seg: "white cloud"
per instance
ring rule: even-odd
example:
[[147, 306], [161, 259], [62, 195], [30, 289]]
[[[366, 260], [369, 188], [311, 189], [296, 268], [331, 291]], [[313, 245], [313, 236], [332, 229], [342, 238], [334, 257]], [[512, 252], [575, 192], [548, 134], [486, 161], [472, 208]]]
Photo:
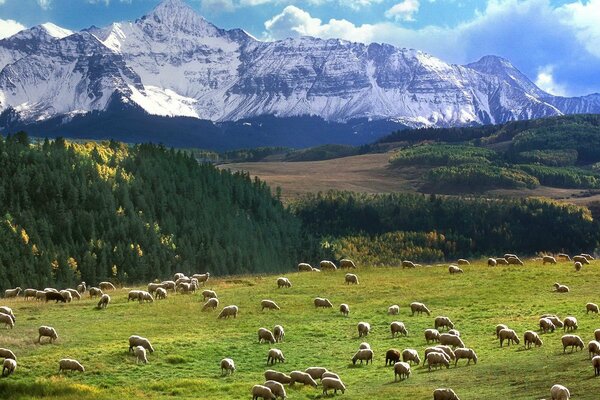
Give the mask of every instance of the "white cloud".
[[556, 83], [553, 76], [554, 66], [550, 65], [539, 68], [537, 76], [535, 83], [539, 88], [551, 94], [559, 96], [565, 96], [567, 95], [565, 86]]
[[396, 4], [385, 12], [385, 17], [394, 19], [397, 21], [403, 20], [404, 21], [414, 21], [414, 15], [419, 11], [420, 5], [420, 0], [405, 0], [400, 3]]
[[0, 0], [0, 5], [3, 5], [4, 4], [6, 0]]
[[51, 6], [52, 0], [37, 0], [37, 2], [42, 9], [47, 10], [51, 8]]
[[600, 0], [590, 0], [584, 3], [577, 1], [573, 3], [566, 4], [558, 8], [557, 12], [559, 16], [559, 20], [563, 23], [572, 25], [576, 30], [576, 34], [578, 38], [585, 46], [588, 51], [598, 57], [600, 57], [600, 46], [597, 45], [600, 41]]
[[0, 19], [0, 39], [2, 39], [11, 36], [20, 31], [26, 28], [25, 26], [13, 20], [6, 20]]

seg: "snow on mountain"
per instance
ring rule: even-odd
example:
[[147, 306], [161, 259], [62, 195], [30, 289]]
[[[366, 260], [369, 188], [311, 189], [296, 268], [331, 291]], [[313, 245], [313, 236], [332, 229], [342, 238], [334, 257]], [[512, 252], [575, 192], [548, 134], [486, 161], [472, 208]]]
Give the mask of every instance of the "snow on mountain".
[[329, 121], [346, 121], [358, 118], [401, 121], [408, 124], [441, 126], [494, 123], [580, 112], [600, 113], [600, 95], [572, 98], [555, 97], [541, 90], [507, 60], [491, 55], [465, 66], [449, 64], [423, 52], [376, 43], [368, 45], [333, 39], [325, 40], [307, 37], [262, 43], [240, 29], [223, 30], [208, 22], [181, 0], [165, 0], [149, 13], [136, 21], [115, 23], [103, 28], [94, 27], [75, 33], [49, 23], [37, 26], [0, 41], [0, 111], [11, 110], [23, 120], [40, 120], [60, 115], [107, 109], [112, 103], [138, 107], [150, 114], [165, 116], [184, 116], [220, 122], [270, 115], [281, 117], [317, 116]]

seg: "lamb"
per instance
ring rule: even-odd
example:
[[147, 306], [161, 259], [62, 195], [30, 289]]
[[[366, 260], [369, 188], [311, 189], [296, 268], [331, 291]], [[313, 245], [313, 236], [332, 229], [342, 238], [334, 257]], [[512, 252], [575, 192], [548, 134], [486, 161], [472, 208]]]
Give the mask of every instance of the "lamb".
[[524, 343], [526, 348], [530, 348], [533, 343], [537, 348], [543, 345], [543, 342], [537, 333], [533, 331], [529, 330], [524, 333]]
[[87, 289], [86, 284], [86, 283], [82, 281], [76, 288], [79, 293], [81, 294], [85, 293]]
[[172, 290], [174, 293], [176, 290], [176, 286], [175, 281], [162, 281], [161, 284], [165, 290]]
[[298, 266], [298, 271], [301, 272], [309, 272], [313, 271], [313, 267], [310, 264], [306, 263], [299, 263]]
[[276, 399], [275, 395], [272, 393], [271, 389], [265, 386], [261, 385], [254, 385], [252, 388], [252, 400], [256, 400], [260, 398], [264, 400], [269, 400]]
[[292, 371], [290, 374], [291, 382], [290, 380], [290, 385], [292, 385], [296, 382], [302, 383], [305, 385], [309, 385], [314, 387], [315, 389], [317, 386], [317, 384], [312, 377], [308, 374], [304, 372], [298, 371]]
[[551, 400], [569, 400], [570, 398], [570, 394], [569, 390], [565, 387], [557, 384], [552, 386], [550, 393], [551, 393]]
[[356, 269], [356, 266], [354, 262], [350, 259], [341, 259], [340, 262], [340, 268], [343, 269]]
[[439, 342], [440, 333], [439, 332], [437, 329], [426, 329], [424, 333], [427, 343], [431, 342], [429, 341], [435, 342]]
[[272, 348], [274, 349], [269, 349], [267, 360], [267, 364], [271, 363], [272, 366], [276, 361], [283, 363], [285, 362], [285, 358], [281, 350]]
[[161, 287], [160, 287], [156, 289], [155, 293], [155, 297], [157, 300], [166, 299], [167, 297], [167, 291], [165, 288]]
[[440, 388], [433, 391], [433, 400], [460, 400], [459, 398], [453, 390], [449, 388]]
[[443, 316], [439, 316], [435, 318], [434, 325], [435, 329], [437, 329], [445, 327], [449, 329], [453, 329], [454, 325], [452, 321], [447, 317]]
[[51, 292], [46, 292], [45, 299], [46, 303], [47, 302], [51, 300], [55, 300], [57, 304], [59, 302], [66, 303], [67, 300], [66, 300], [64, 296], [59, 293]]
[[231, 306], [224, 307], [218, 316], [219, 319], [224, 318], [228, 318], [232, 315], [235, 319], [237, 317], [238, 309], [239, 308], [235, 305], [229, 305]]
[[77, 290], [68, 288], [68, 289], [65, 290], [70, 293], [72, 298], [79, 300], [81, 299], [81, 295], [80, 294]]
[[582, 263], [580, 262], [575, 262], [574, 265], [574, 267], [577, 272], [581, 270], [582, 268]]
[[592, 358], [592, 354], [595, 355], [600, 355], [600, 342], [596, 341], [597, 340], [593, 340], [588, 343], [588, 350], [590, 359]]
[[111, 299], [109, 295], [107, 294], [103, 294], [100, 299], [100, 300], [97, 305], [97, 308], [101, 309], [102, 308], [106, 309]]
[[140, 362], [140, 361], [147, 365], [148, 362], [146, 353], [146, 349], [142, 346], [136, 346], [133, 350], [133, 352], [136, 357], [136, 364]]
[[447, 333], [442, 333], [439, 338], [440, 344], [445, 345], [462, 348], [465, 347], [464, 343], [460, 337]]
[[154, 352], [154, 349], [149, 340], [143, 337], [137, 335], [133, 335], [128, 338], [129, 344], [129, 351], [133, 351], [134, 347], [141, 346], [152, 353]]
[[416, 268], [416, 264], [414, 262], [406, 260], [405, 260], [401, 262], [402, 268]]
[[348, 273], [345, 276], [345, 283], [349, 285], [350, 284], [354, 284], [358, 285], [359, 283], [357, 275]]
[[598, 314], [600, 310], [599, 309], [598, 305], [594, 303], [587, 303], [586, 306], [586, 314], [590, 312], [591, 311], [592, 313], [596, 313]]
[[274, 301], [270, 300], [262, 300], [261, 303], [261, 311], [264, 311], [265, 308], [271, 310], [280, 310], [280, 308]]
[[278, 289], [279, 288], [285, 287], [289, 288], [293, 286], [292, 285], [288, 278], [284, 277], [279, 277], [277, 280]]
[[450, 265], [448, 268], [450, 274], [463, 273], [464, 271], [460, 268], [459, 267], [454, 265]]
[[343, 303], [342, 305], [341, 303], [339, 310], [342, 315], [347, 316], [349, 315], [349, 306], [347, 304]]
[[111, 290], [116, 290], [115, 286], [110, 282], [106, 281], [102, 282], [101, 281], [98, 285], [99, 288], [104, 291]]
[[272, 380], [267, 380], [264, 384], [264, 386], [268, 387], [272, 392], [275, 397], [275, 398], [280, 397], [283, 399], [287, 399], [287, 394], [282, 384], [276, 381]]
[[3, 377], [7, 377], [12, 374], [16, 370], [17, 366], [17, 364], [16, 360], [7, 358], [8, 359], [4, 359], [3, 363], [2, 374]]
[[596, 376], [600, 376], [600, 356], [594, 356], [591, 361], [594, 368], [594, 375]]
[[545, 333], [549, 332], [547, 331], [554, 332], [555, 328], [555, 326], [553, 322], [548, 318], [541, 318], [539, 321], [540, 330], [544, 333]]
[[35, 299], [37, 290], [35, 289], [28, 288], [23, 291], [24, 299], [27, 300], [30, 298], [30, 297]]
[[359, 338], [368, 335], [370, 331], [370, 324], [366, 322], [359, 322], [357, 325], [358, 335], [359, 333]]
[[18, 297], [22, 290], [21, 287], [17, 287], [13, 289], [9, 289], [5, 290], [5, 298], [13, 298]]
[[328, 369], [321, 367], [309, 367], [304, 371], [308, 374], [314, 379], [322, 379], [323, 374], [328, 371], [326, 370]]
[[276, 342], [283, 342], [283, 340], [285, 336], [285, 332], [283, 326], [279, 325], [275, 325], [274, 327], [273, 334], [275, 338]]
[[499, 332], [500, 346], [503, 347], [503, 341], [504, 343], [505, 339], [510, 347], [511, 342], [518, 344], [520, 343], [519, 339], [515, 331], [511, 329], [503, 329]]
[[498, 263], [496, 259], [492, 258], [488, 258], [487, 263], [487, 265], [493, 267], [497, 266]]
[[207, 301], [205, 302], [202, 308], [203, 311], [210, 310], [208, 309], [215, 310], [219, 303], [219, 300], [216, 298], [211, 298]]
[[408, 379], [411, 373], [411, 369], [410, 364], [409, 364], [405, 362], [396, 362], [394, 365], [394, 381], [398, 381], [397, 380], [399, 376], [400, 380], [404, 379]]
[[397, 305], [393, 305], [388, 308], [388, 315], [398, 315], [400, 311], [400, 307]]
[[353, 357], [352, 356], [352, 361], [355, 366], [356, 362], [356, 361], [360, 360], [361, 365], [363, 362], [363, 360], [366, 361], [367, 366], [370, 360], [372, 364], [373, 354], [374, 354], [372, 350], [370, 349], [363, 349], [358, 351], [357, 351]]
[[497, 265], [509, 265], [508, 261], [504, 258], [496, 258], [495, 260]]
[[477, 364], [477, 359], [478, 361], [477, 355], [473, 349], [469, 348], [459, 348], [455, 350], [455, 367], [456, 367], [459, 359], [466, 359], [468, 360], [467, 365], [469, 365], [470, 361], [473, 360], [474, 364]]
[[141, 292], [143, 291], [139, 290], [130, 290], [128, 294], [128, 302], [131, 300], [138, 300]]
[[430, 315], [430, 311], [425, 305], [425, 304], [418, 302], [412, 302], [410, 305], [411, 310], [413, 317], [415, 313], [420, 314], [424, 312], [425, 313], [429, 316]]
[[210, 274], [211, 273], [207, 272], [203, 274], [196, 274], [192, 275], [192, 278], [197, 280], [198, 284], [202, 283], [206, 283], [209, 279], [210, 278]]
[[366, 349], [371, 349], [370, 344], [366, 342], [362, 342], [359, 346], [359, 350]]
[[563, 331], [570, 330], [577, 330], [578, 327], [578, 323], [576, 318], [571, 316], [567, 316], [563, 321], [564, 325]]
[[59, 362], [59, 373], [62, 371], [66, 371], [70, 370], [75, 371], [85, 372], [85, 369], [81, 363], [76, 360], [72, 359], [61, 359]]
[[98, 297], [102, 295], [103, 293], [103, 291], [99, 288], [95, 287], [91, 287], [88, 291], [90, 295], [90, 298]]
[[470, 265], [470, 262], [466, 259], [459, 259], [458, 258], [457, 263], [459, 266], [462, 265]]
[[395, 334], [400, 334], [406, 336], [408, 335], [407, 329], [403, 323], [398, 321], [395, 321], [390, 324], [390, 328], [393, 339], [397, 335]]
[[401, 355], [398, 349], [388, 349], [386, 353], [385, 365], [388, 366], [389, 363], [389, 365], [393, 365], [399, 361], [400, 361]]
[[557, 282], [558, 283], [554, 283], [554, 287], [556, 292], [561, 293], [565, 293], [569, 292], [569, 290], [568, 286], [564, 285], [561, 284]]
[[58, 293], [64, 298], [65, 302], [70, 303], [72, 300], [72, 295], [69, 291], [65, 290], [63, 290]]
[[265, 328], [259, 328], [258, 333], [258, 341], [259, 343], [263, 343], [270, 342], [268, 343], [274, 344], [276, 340], [272, 332], [269, 330]]
[[428, 366], [428, 370], [431, 371], [432, 366], [435, 367], [442, 366], [442, 365], [447, 367], [445, 368], [449, 368], [449, 360], [448, 356], [443, 353], [437, 352], [432, 352], [428, 354], [427, 353], [426, 359]]
[[287, 384], [291, 383], [292, 378], [290, 376], [280, 372], [272, 370], [269, 370], [265, 371], [264, 376], [266, 380], [271, 380], [276, 381], [283, 384]]
[[325, 308], [332, 308], [332, 304], [328, 299], [324, 298], [315, 298], [313, 302], [314, 302], [315, 308], [320, 308], [318, 307]]
[[233, 374], [235, 371], [235, 365], [233, 360], [229, 358], [223, 358], [220, 363], [221, 373], [222, 375], [229, 374]]
[[563, 353], [565, 353], [567, 347], [571, 347], [571, 352], [573, 352], [576, 347], [579, 347], [583, 351], [584, 343], [580, 337], [576, 335], [571, 335], [569, 334], [567, 335], [562, 336], [561, 340], [563, 345]]
[[323, 271], [335, 271], [337, 270], [337, 266], [331, 261], [326, 260], [322, 260], [319, 264], [320, 270]]
[[2, 313], [0, 313], [0, 324], [4, 324], [6, 329], [8, 329], [9, 326], [12, 330], [14, 327], [14, 323], [13, 319], [10, 315]]
[[16, 356], [15, 355], [11, 350], [4, 348], [0, 348], [0, 358], [7, 358], [11, 359], [16, 360]]
[[401, 354], [402, 356], [402, 361], [407, 362], [412, 362], [418, 365], [421, 361], [417, 351], [413, 349], [404, 349]]
[[203, 301], [204, 300], [212, 298], [218, 298], [218, 297], [215, 291], [209, 290], [204, 290], [202, 293], [203, 297]]
[[574, 262], [579, 262], [583, 265], [584, 264], [590, 264], [589, 260], [585, 257], [581, 255], [576, 255], [578, 256], [574, 256], [573, 259]]
[[552, 256], [543, 256], [542, 261], [543, 261], [543, 265], [547, 264], [545, 263], [555, 264], [557, 263], [556, 259]]
[[47, 326], [40, 326], [38, 330], [39, 336], [37, 342], [41, 344], [41, 338], [44, 337], [48, 337], [49, 339], [49, 343], [51, 343], [58, 338], [58, 335], [56, 331], [53, 327]]

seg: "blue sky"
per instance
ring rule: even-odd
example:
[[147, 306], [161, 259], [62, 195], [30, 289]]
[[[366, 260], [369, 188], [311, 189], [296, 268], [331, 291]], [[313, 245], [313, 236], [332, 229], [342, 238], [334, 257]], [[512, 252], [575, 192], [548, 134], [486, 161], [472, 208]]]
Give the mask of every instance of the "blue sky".
[[[272, 40], [293, 36], [308, 35], [326, 38], [334, 37], [363, 42], [386, 42], [400, 47], [417, 48], [452, 63], [468, 63], [488, 54], [495, 54], [506, 58], [545, 90], [558, 95], [583, 95], [600, 91], [600, 0], [327, 0], [185, 0], [189, 5], [219, 27], [244, 29], [259, 39]], [[78, 30], [92, 25], [103, 26], [115, 21], [133, 20], [150, 11], [160, 0], [0, 0], [0, 38], [9, 35], [22, 28], [48, 22], [73, 30]]]

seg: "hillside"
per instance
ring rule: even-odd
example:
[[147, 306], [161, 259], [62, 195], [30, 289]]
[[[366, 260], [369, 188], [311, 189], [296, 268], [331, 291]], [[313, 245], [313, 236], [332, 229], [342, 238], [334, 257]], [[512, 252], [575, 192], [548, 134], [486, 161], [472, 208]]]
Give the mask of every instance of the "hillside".
[[[249, 399], [252, 385], [264, 382], [263, 373], [269, 367], [287, 373], [313, 366], [322, 366], [339, 374], [348, 387], [346, 393], [337, 397], [350, 400], [396, 398], [430, 400], [432, 391], [439, 387], [453, 387], [462, 400], [497, 399], [531, 400], [549, 397], [549, 389], [555, 382], [568, 386], [575, 399], [595, 400], [597, 382], [586, 350], [564, 354], [560, 341], [562, 330], [542, 335], [543, 347], [525, 350], [522, 340], [525, 329], [538, 330], [538, 318], [545, 313], [575, 316], [580, 323], [576, 333], [587, 343], [598, 326], [598, 315], [585, 313], [585, 303], [592, 301], [598, 302], [597, 285], [600, 273], [595, 264], [576, 274], [570, 262], [548, 267], [527, 261], [525, 267], [505, 267], [489, 268], [480, 262], [464, 267], [465, 274], [450, 276], [444, 266], [406, 270], [395, 268], [370, 268], [361, 264], [356, 272], [361, 282], [358, 286], [344, 285], [343, 272], [312, 274], [287, 273], [293, 285], [290, 289], [276, 289], [276, 275], [240, 276], [211, 280], [207, 286], [218, 293], [222, 305], [237, 304], [241, 311], [236, 319], [218, 320], [215, 312], [201, 312], [202, 295], [170, 295], [167, 299], [148, 304], [126, 301], [127, 288], [111, 292], [112, 302], [104, 312], [94, 309], [96, 300], [85, 299], [64, 305], [1, 299], [0, 304], [12, 307], [17, 317], [17, 324], [13, 330], [0, 329], [1, 346], [11, 348], [18, 356], [19, 366], [14, 376], [0, 380], [0, 392], [7, 398], [18, 400], [44, 398], [59, 400], [90, 399], [167, 399], [172, 398]], [[464, 359], [454, 366], [428, 372], [426, 367], [415, 365], [409, 379], [395, 384], [391, 367], [384, 367], [384, 354], [388, 348], [417, 349], [422, 359], [426, 343], [423, 336], [424, 329], [433, 327], [433, 320], [438, 314], [452, 318], [466, 345], [477, 351], [478, 363], [467, 366]], [[149, 365], [137, 365], [127, 349], [127, 339], [132, 333], [150, 338], [156, 351], [148, 355]], [[285, 342], [276, 345], [258, 344], [256, 333], [259, 327], [271, 327], [282, 324], [286, 330]], [[522, 343], [501, 348], [494, 332], [498, 323], [507, 324], [518, 333]], [[367, 341], [375, 353], [373, 365], [352, 365], [351, 358], [362, 341]], [[60, 335], [55, 345], [34, 345], [39, 325], [53, 325]], [[81, 360], [87, 372], [57, 374], [58, 360], [66, 356]], [[289, 400], [321, 398], [322, 388], [286, 387]], [[286, 363], [266, 366], [266, 355], [270, 347], [281, 348], [286, 358]], [[390, 339], [389, 324], [393, 320], [404, 321], [409, 336]], [[407, 305], [412, 301], [422, 301], [431, 309], [432, 315], [411, 316]], [[222, 377], [218, 362], [225, 357], [234, 358], [237, 369], [233, 376]], [[259, 303], [262, 298], [274, 299], [281, 307], [281, 311], [260, 311]], [[356, 324], [360, 321], [370, 322], [373, 332], [365, 339], [357, 337]], [[311, 301], [317, 296], [328, 297], [334, 305], [333, 309], [315, 309]], [[569, 294], [558, 294], [550, 291], [555, 280], [571, 287]], [[336, 308], [344, 301], [350, 305], [350, 317], [342, 317]], [[387, 316], [387, 308], [392, 304], [400, 304], [400, 316]]]

